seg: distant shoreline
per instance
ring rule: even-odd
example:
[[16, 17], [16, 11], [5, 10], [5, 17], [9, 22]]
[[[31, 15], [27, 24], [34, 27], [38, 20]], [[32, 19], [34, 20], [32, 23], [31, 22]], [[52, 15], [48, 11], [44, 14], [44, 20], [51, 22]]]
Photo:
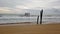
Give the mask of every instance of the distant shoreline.
[[[21, 24], [19, 25], [23, 24], [21, 25], [26, 24], [26, 25], [33, 24], [31, 25], [36, 24], [38, 23], [34, 22], [36, 23], [32, 22], [17, 22], [15, 23], [1, 23], [0, 25], [13, 25], [18, 24], [16, 25]], [[46, 23], [48, 22], [44, 23], [41, 24], [60, 24], [60, 22], [52, 22]]]
[[16, 23], [1, 23], [0, 25], [4, 25], [15, 24], [30, 24], [34, 22], [18, 22]]

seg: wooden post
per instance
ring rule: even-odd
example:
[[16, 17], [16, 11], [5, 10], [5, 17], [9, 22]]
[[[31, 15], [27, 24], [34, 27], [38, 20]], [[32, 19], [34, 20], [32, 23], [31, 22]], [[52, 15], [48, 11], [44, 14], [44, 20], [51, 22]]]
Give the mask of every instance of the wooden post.
[[40, 15], [40, 24], [42, 24], [42, 20], [43, 10], [41, 10]]
[[37, 25], [39, 21], [39, 15], [37, 18]]

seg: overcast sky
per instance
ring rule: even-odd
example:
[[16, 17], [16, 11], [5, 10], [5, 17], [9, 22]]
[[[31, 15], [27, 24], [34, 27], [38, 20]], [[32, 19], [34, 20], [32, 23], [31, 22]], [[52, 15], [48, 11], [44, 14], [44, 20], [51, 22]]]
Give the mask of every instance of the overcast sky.
[[60, 0], [0, 0], [0, 13], [21, 13], [22, 12], [23, 14], [23, 11], [21, 10], [26, 9], [36, 9], [37, 8], [42, 9], [53, 8], [60, 9]]

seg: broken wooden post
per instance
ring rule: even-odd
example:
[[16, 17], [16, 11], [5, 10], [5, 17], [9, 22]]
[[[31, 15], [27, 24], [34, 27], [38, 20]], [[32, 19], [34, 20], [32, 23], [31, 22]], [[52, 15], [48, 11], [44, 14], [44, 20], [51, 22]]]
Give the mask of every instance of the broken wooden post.
[[39, 15], [37, 18], [37, 25], [39, 21]]
[[43, 8], [40, 13], [40, 24], [42, 24], [42, 20], [43, 10]]

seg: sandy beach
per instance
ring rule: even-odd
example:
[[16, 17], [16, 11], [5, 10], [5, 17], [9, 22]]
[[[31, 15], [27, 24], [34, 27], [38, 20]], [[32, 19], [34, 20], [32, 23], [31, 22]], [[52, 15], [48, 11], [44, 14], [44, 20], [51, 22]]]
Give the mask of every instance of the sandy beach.
[[11, 25], [10, 26], [6, 25], [7, 26], [0, 25], [0, 34], [60, 34], [60, 24], [44, 24], [38, 25], [40, 24], [36, 25], [38, 24], [32, 25], [28, 25], [30, 24], [26, 25], [28, 24], [24, 25], [13, 25], [15, 26]]

